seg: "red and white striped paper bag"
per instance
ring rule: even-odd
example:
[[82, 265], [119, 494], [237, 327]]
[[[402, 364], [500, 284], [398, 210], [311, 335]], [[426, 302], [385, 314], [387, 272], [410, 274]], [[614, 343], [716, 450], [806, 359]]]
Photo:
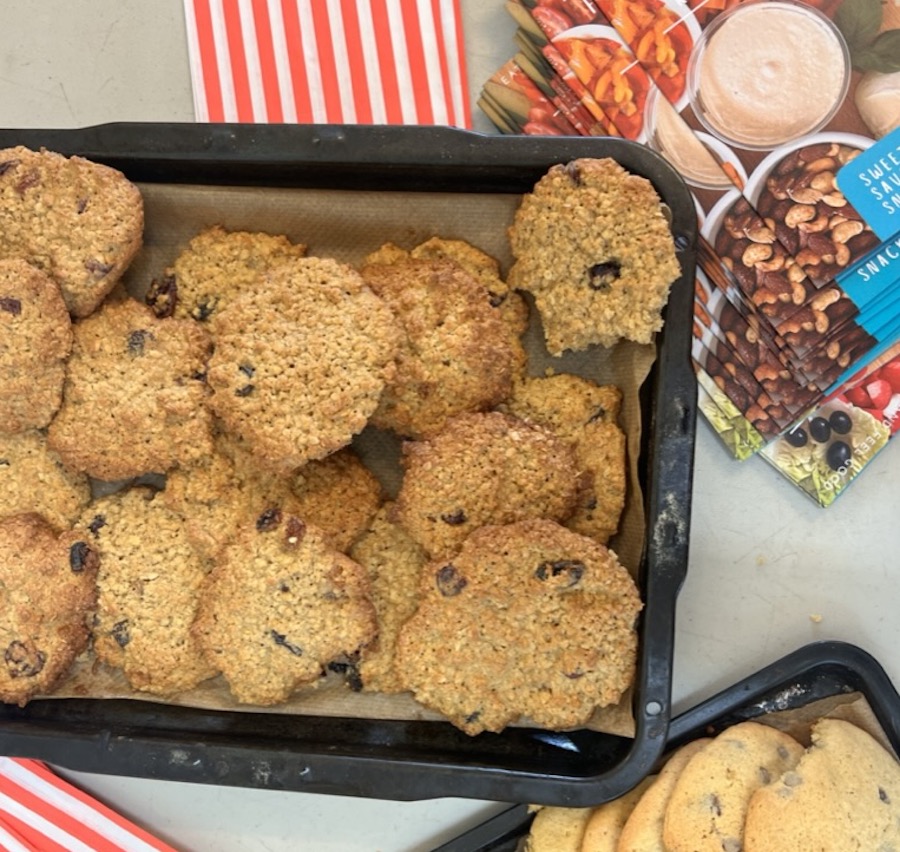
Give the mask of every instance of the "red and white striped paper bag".
[[38, 761], [0, 757], [0, 849], [4, 852], [177, 852], [173, 848], [157, 839], [125, 818], [67, 782]]
[[447, 125], [466, 128], [472, 127], [459, 0], [184, 0], [196, 119], [202, 122], [392, 124]]

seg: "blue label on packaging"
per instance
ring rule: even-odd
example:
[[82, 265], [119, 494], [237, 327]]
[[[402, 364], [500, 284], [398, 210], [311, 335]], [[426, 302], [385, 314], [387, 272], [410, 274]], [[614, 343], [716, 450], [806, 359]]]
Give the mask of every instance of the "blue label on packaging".
[[886, 240], [900, 231], [900, 127], [858, 155], [836, 173], [837, 187], [881, 240]]
[[881, 300], [888, 301], [897, 306], [899, 297], [898, 284], [900, 277], [900, 230], [892, 234], [890, 239], [882, 236], [883, 243], [852, 265], [849, 269], [837, 276], [836, 280], [839, 286], [863, 313]]

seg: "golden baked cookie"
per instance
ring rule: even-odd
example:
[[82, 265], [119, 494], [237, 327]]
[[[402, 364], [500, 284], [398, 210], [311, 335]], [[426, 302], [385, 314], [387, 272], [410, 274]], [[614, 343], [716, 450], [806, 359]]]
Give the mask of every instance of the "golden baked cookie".
[[418, 438], [438, 431], [449, 418], [464, 412], [488, 410], [508, 396], [514, 377], [522, 372], [525, 353], [496, 308], [491, 303], [487, 289], [469, 271], [451, 259], [408, 259], [363, 267], [362, 276], [375, 293], [390, 307], [402, 327], [396, 374], [387, 384], [371, 423], [405, 437]]
[[0, 150], [0, 258], [20, 257], [41, 269], [57, 283], [68, 310], [74, 317], [84, 317], [95, 311], [118, 282], [142, 245], [144, 220], [143, 200], [137, 187], [120, 172], [110, 167], [75, 156], [69, 158], [47, 150], [35, 151], [20, 146]]
[[207, 322], [217, 310], [225, 306], [236, 296], [257, 286], [271, 268], [283, 261], [305, 256], [306, 248], [304, 244], [294, 244], [285, 236], [256, 232], [227, 230], [220, 226], [212, 226], [195, 235], [162, 276], [152, 281], [144, 299], [158, 317], [191, 318], [201, 322]]
[[[584, 725], [597, 708], [617, 703], [634, 678], [637, 644], [635, 622], [642, 605], [633, 580], [612, 551], [553, 522], [541, 519], [481, 528], [471, 534], [452, 558], [429, 562], [422, 571], [421, 604], [400, 630], [394, 663], [401, 681], [422, 704], [439, 712], [467, 734], [501, 730], [521, 718], [547, 729], [567, 729]], [[536, 636], [536, 643], [522, 639]]]
[[159, 319], [147, 307], [134, 299], [110, 301], [92, 316], [75, 323], [74, 344], [65, 385], [63, 405], [48, 430], [49, 444], [69, 467], [101, 480], [115, 481], [152, 473], [164, 473], [177, 464], [188, 463], [211, 453], [211, 419], [206, 403], [208, 393], [205, 381], [206, 361], [211, 343], [204, 329], [193, 320]]
[[96, 576], [100, 559], [91, 544], [72, 531], [58, 532], [36, 514], [22, 514], [0, 520], [0, 691], [0, 701], [24, 705], [36, 695], [50, 693], [69, 669], [75, 658], [88, 647], [89, 625], [96, 598]]
[[213, 392], [209, 403], [228, 431], [240, 437], [261, 466], [286, 473], [313, 459], [320, 459], [346, 445], [365, 427], [394, 371], [394, 357], [398, 347], [399, 329], [390, 310], [351, 267], [328, 258], [301, 258], [279, 265], [269, 273], [265, 286], [243, 294], [215, 313], [209, 324], [217, 345], [209, 361], [208, 381]]
[[165, 696], [188, 690], [217, 673], [205, 660], [191, 630], [198, 603], [199, 589], [210, 567], [192, 549], [179, 516], [167, 508], [151, 488], [132, 488], [97, 499], [86, 509], [75, 529], [100, 555], [97, 609], [92, 629], [93, 649], [100, 660], [122, 671], [133, 689]]
[[343, 664], [354, 667], [364, 649], [376, 640], [377, 627], [375, 612], [369, 598], [369, 581], [366, 569], [335, 549], [323, 533], [292, 515], [273, 509], [261, 514], [253, 525], [243, 527], [221, 553], [204, 586], [194, 630], [209, 663], [223, 673], [237, 702], [269, 706], [285, 701], [297, 687], [317, 681], [329, 664]]
[[396, 502], [397, 519], [431, 557], [438, 558], [453, 554], [471, 532], [487, 524], [504, 524], [531, 518], [545, 518], [563, 522], [574, 510], [579, 484], [578, 468], [572, 448], [545, 427], [497, 412], [459, 415], [448, 422], [444, 429], [425, 440], [406, 443], [403, 448], [404, 477]]
[[59, 530], [68, 529], [75, 521], [91, 498], [90, 482], [86, 476], [66, 467], [56, 453], [48, 447], [45, 433], [37, 429], [11, 435], [0, 435], [0, 517], [26, 513], [38, 513], [52, 526]]
[[552, 167], [523, 198], [509, 230], [510, 245], [515, 261], [507, 278], [511, 286], [532, 293], [541, 318], [547, 347], [553, 356], [597, 344], [609, 347], [622, 338], [646, 344], [662, 326], [662, 313], [671, 286], [680, 272], [673, 239], [659, 195], [647, 179], [634, 175], [610, 158], [596, 159], [584, 158]]
[[626, 497], [626, 436], [618, 421], [622, 398], [621, 390], [612, 385], [600, 385], [576, 375], [563, 373], [550, 376], [523, 379], [515, 384], [510, 399], [499, 408], [523, 419], [544, 425], [573, 447], [579, 468], [580, 488], [576, 508], [565, 525], [604, 544], [617, 532]]
[[351, 557], [368, 570], [371, 584], [371, 596], [378, 620], [378, 640], [358, 666], [363, 690], [391, 693], [403, 691], [403, 687], [394, 666], [396, 640], [401, 627], [415, 611], [420, 599], [419, 590], [422, 570], [427, 560], [423, 549], [392, 519], [393, 503], [386, 503], [377, 513], [366, 530], [358, 539], [349, 552]]
[[47, 426], [61, 405], [67, 360], [72, 348], [71, 321], [57, 284], [40, 270], [20, 259], [0, 259], [0, 433], [13, 433]]
[[780, 852], [784, 850], [821, 850], [829, 852], [900, 849], [900, 762], [867, 732], [845, 720], [823, 718], [814, 723], [811, 732], [812, 743], [794, 767], [752, 795], [747, 812], [744, 836], [744, 852]]
[[803, 746], [787, 734], [773, 727], [754, 721], [745, 721], [727, 728], [693, 756], [679, 774], [669, 799], [664, 818], [663, 836], [666, 852], [719, 852], [742, 849], [745, 817], [753, 793], [796, 765], [804, 751]]

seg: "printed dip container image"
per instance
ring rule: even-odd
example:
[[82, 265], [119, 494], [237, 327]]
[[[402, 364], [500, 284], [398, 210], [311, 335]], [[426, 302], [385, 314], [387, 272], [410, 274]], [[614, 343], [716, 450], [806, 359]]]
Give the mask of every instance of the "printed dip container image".
[[809, 6], [787, 0], [759, 0], [741, 5], [719, 15], [704, 31], [693, 52], [688, 71], [688, 87], [695, 117], [708, 131], [729, 144], [752, 150], [770, 149], [823, 128], [835, 114], [847, 94], [850, 81], [850, 52], [839, 30], [828, 18]]

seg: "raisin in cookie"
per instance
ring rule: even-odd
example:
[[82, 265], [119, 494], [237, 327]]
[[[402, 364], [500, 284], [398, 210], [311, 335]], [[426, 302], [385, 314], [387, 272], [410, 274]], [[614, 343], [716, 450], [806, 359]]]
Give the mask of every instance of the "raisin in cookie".
[[259, 517], [254, 525], [242, 528], [225, 548], [205, 584], [194, 629], [209, 662], [224, 674], [234, 697], [241, 703], [272, 705], [285, 701], [298, 686], [318, 681], [328, 664], [353, 662], [375, 638], [377, 629], [375, 611], [369, 599], [369, 584], [366, 569], [334, 549], [324, 534], [293, 516], [272, 509]]
[[99, 558], [91, 544], [70, 531], [59, 533], [36, 514], [23, 514], [0, 520], [0, 653], [0, 701], [24, 705], [34, 696], [51, 692], [79, 654], [86, 649], [89, 639], [88, 623], [95, 603]]
[[42, 269], [58, 284], [68, 310], [74, 317], [84, 317], [93, 312], [117, 283], [141, 247], [144, 222], [143, 200], [138, 189], [118, 170], [75, 156], [69, 158], [44, 150], [37, 152], [20, 146], [0, 151], [0, 257], [20, 257]]
[[211, 341], [203, 328], [192, 320], [157, 319], [148, 308], [133, 299], [107, 302], [95, 315], [75, 323], [74, 344], [65, 385], [63, 405], [48, 430], [50, 445], [69, 467], [105, 481], [124, 479], [152, 472], [163, 473], [175, 465], [205, 456], [211, 451], [210, 416], [206, 405], [207, 389], [203, 378]]
[[626, 436], [617, 421], [621, 407], [622, 393], [616, 386], [598, 384], [573, 374], [558, 374], [552, 376], [522, 379], [515, 384], [510, 399], [501, 406], [502, 410], [526, 420], [544, 425], [573, 447], [581, 475], [578, 501], [574, 512], [565, 525], [604, 544], [617, 532], [626, 497]]
[[94, 652], [100, 660], [122, 671], [133, 689], [165, 696], [188, 690], [217, 673], [205, 660], [191, 630], [198, 603], [199, 590], [209, 567], [190, 547], [180, 517], [166, 507], [150, 488], [134, 488], [98, 499], [85, 511], [78, 525], [81, 535], [100, 555], [97, 610], [92, 630]]
[[489, 410], [508, 395], [513, 379], [524, 369], [524, 352], [514, 344], [510, 329], [490, 302], [487, 290], [472, 274], [453, 260], [411, 259], [363, 267], [362, 274], [367, 283], [392, 309], [403, 329], [395, 376], [387, 385], [372, 419], [373, 425], [392, 430], [405, 437], [418, 438], [439, 430], [448, 418], [463, 412]]
[[13, 433], [47, 426], [61, 404], [66, 362], [72, 347], [72, 332], [70, 318], [56, 283], [40, 270], [20, 259], [0, 259], [0, 433]]
[[[635, 622], [642, 605], [633, 580], [612, 551], [551, 521], [541, 519], [475, 530], [452, 559], [429, 562], [422, 573], [422, 604], [401, 629], [396, 650], [396, 668], [404, 685], [421, 703], [441, 713], [464, 732], [499, 731], [521, 717], [548, 729], [574, 728], [587, 722], [596, 708], [617, 703], [633, 680], [637, 645]], [[538, 645], [521, 641], [524, 636], [538, 637]]]
[[496, 411], [478, 414], [464, 414], [451, 419], [443, 430], [427, 440], [406, 443], [403, 448], [404, 477], [397, 499], [396, 512], [398, 520], [431, 557], [437, 558], [454, 553], [472, 531], [486, 524], [503, 524], [530, 518], [546, 518], [563, 522], [574, 509], [579, 483], [578, 468], [572, 448], [544, 427]]
[[48, 447], [45, 434], [41, 431], [30, 430], [13, 435], [0, 435], [0, 517], [26, 513], [38, 513], [52, 526], [60, 530], [70, 528], [91, 498], [89, 479], [84, 475], [67, 468], [56, 453]]
[[723, 731], [689, 760], [680, 773], [671, 792], [664, 816], [663, 833], [665, 848], [674, 852], [718, 852], [742, 849], [744, 824], [748, 806], [753, 793], [795, 766], [804, 752], [803, 746], [786, 733], [759, 722], [747, 721], [735, 725]]
[[386, 382], [392, 378], [399, 331], [390, 309], [370, 289], [351, 267], [328, 258], [306, 258], [280, 264], [269, 275], [264, 288], [241, 295], [216, 313], [209, 323], [217, 344], [209, 363], [208, 380], [213, 392], [210, 404], [228, 430], [241, 438], [262, 465], [274, 470], [289, 471], [347, 445], [364, 427], [376, 407]]
[[581, 159], [552, 167], [521, 202], [509, 231], [510, 245], [515, 260], [507, 279], [512, 286], [532, 293], [543, 324], [545, 340], [550, 354], [559, 355], [566, 350], [583, 350], [593, 343], [609, 347], [622, 338], [646, 344], [662, 326], [661, 312], [680, 270], [670, 229], [659, 197], [649, 180], [629, 173], [612, 159]]
[[292, 243], [285, 236], [243, 231], [228, 231], [219, 226], [212, 226], [195, 235], [162, 276], [152, 282], [144, 299], [158, 317], [192, 318], [205, 323], [220, 308], [228, 304], [230, 300], [258, 283], [272, 267], [282, 261], [305, 256], [306, 245]]
[[398, 633], [403, 624], [416, 610], [419, 600], [420, 575], [427, 560], [424, 551], [392, 518], [392, 503], [387, 503], [377, 513], [368, 528], [350, 550], [350, 556], [368, 570], [371, 584], [371, 596], [378, 618], [378, 641], [358, 666], [363, 690], [391, 693], [404, 691], [394, 667], [394, 652]]
[[780, 852], [784, 850], [825, 850], [831, 852], [850, 850], [900, 850], [900, 765], [895, 757], [865, 731], [845, 720], [824, 718], [814, 723], [811, 730], [812, 743], [794, 768], [755, 792], [750, 800], [745, 825], [744, 840], [746, 852]]

